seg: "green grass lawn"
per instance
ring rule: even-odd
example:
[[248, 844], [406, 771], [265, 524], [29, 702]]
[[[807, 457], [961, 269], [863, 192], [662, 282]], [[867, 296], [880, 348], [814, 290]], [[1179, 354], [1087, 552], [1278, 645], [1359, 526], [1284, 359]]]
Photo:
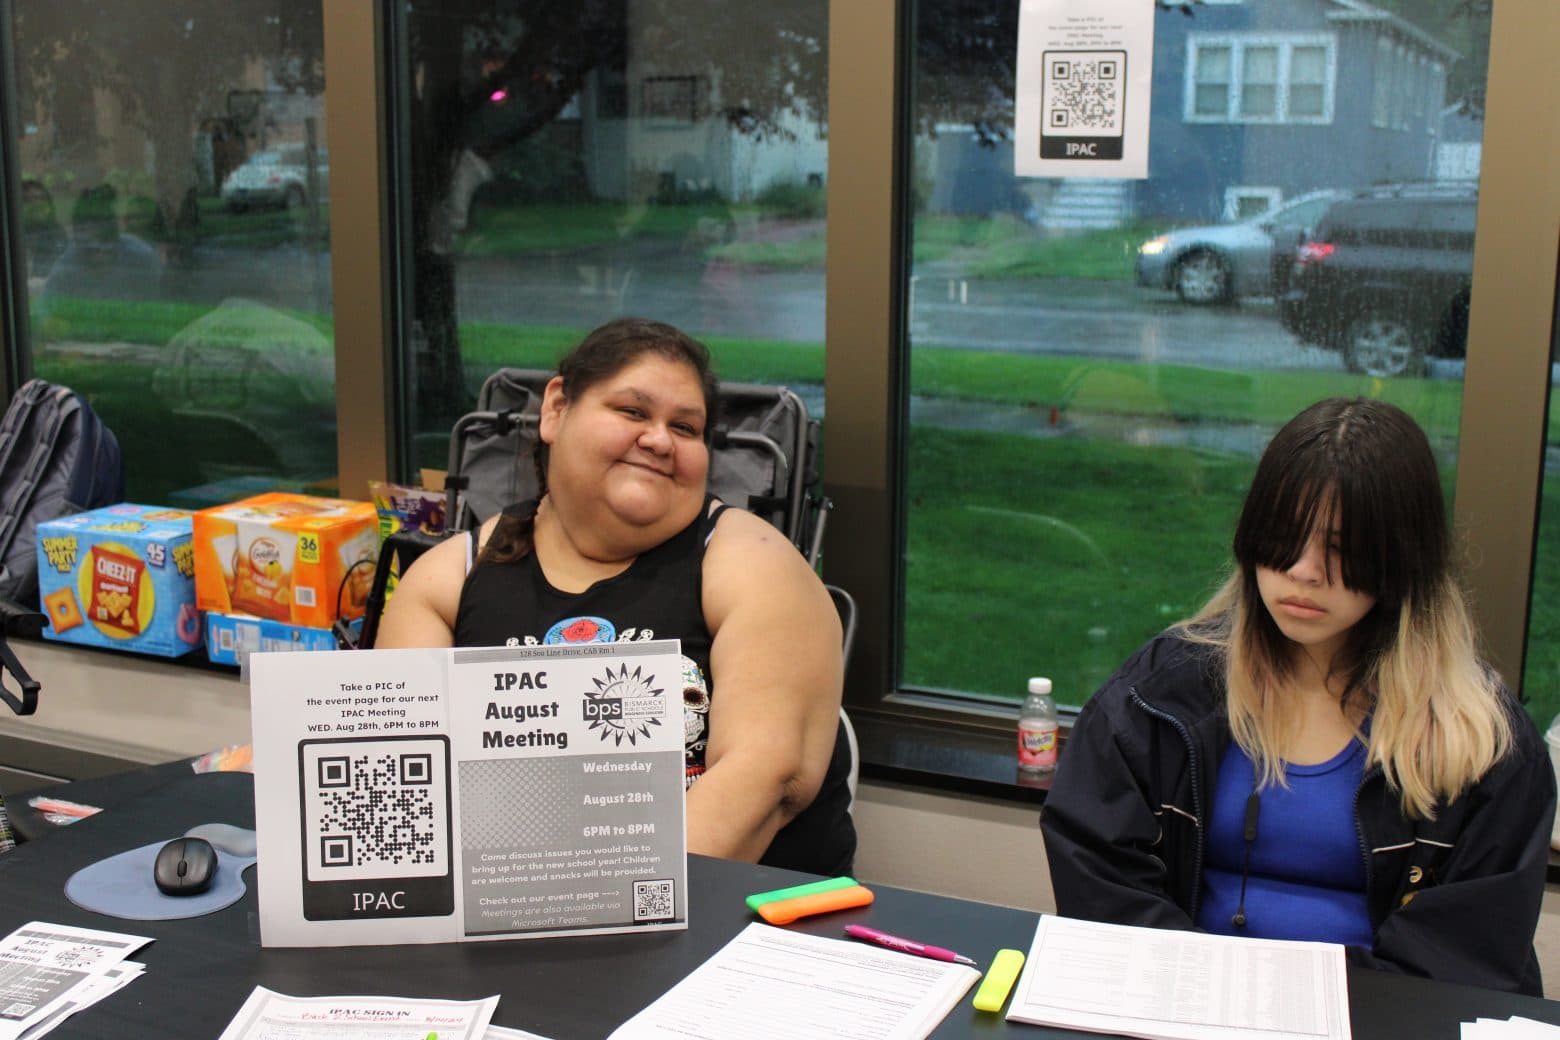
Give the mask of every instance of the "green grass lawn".
[[[1154, 233], [1146, 224], [1072, 235], [1049, 235], [1015, 218], [924, 214], [915, 217], [912, 242], [913, 257], [916, 264], [942, 263], [957, 264], [966, 276], [978, 278], [1057, 277], [1130, 281], [1137, 247]], [[826, 229], [821, 225], [807, 234], [780, 242], [763, 239], [740, 240], [709, 249], [709, 257], [753, 267], [783, 270], [824, 268], [826, 257]]]
[[[1279, 424], [1321, 396], [1353, 394], [1383, 398], [1410, 410], [1433, 437], [1455, 437], [1460, 416], [1461, 384], [1412, 379], [1384, 380], [1332, 372], [1244, 371], [944, 348], [929, 344], [916, 346], [911, 359], [911, 390], [917, 395], [1047, 409], [1052, 407], [1193, 423], [1209, 422]], [[112, 342], [163, 344], [211, 310], [210, 306], [156, 301], [85, 300], [51, 297], [43, 306], [35, 302], [32, 318], [35, 341]], [[823, 344], [722, 336], [705, 337], [722, 378], [734, 381], [804, 385], [824, 382]], [[588, 329], [563, 326], [522, 326], [469, 322], [461, 324], [461, 345], [468, 368], [483, 373], [501, 366], [550, 367]], [[280, 313], [308, 323], [328, 338], [334, 336], [331, 316], [283, 308]], [[1560, 414], [1551, 418], [1551, 439], [1560, 443]]]
[[[1277, 426], [1319, 396], [1347, 392], [1387, 398], [1407, 408], [1436, 438], [1456, 437], [1462, 386], [1446, 381], [1368, 379], [1332, 373], [1216, 371], [1189, 367], [967, 351], [921, 346], [910, 360], [914, 394], [1031, 409], [1039, 436], [916, 425], [909, 436], [907, 587], [904, 677], [912, 685], [1018, 697], [1030, 674], [1050, 674], [1062, 702], [1081, 702], [1145, 637], [1194, 611], [1221, 576], [1236, 512], [1255, 461], [1250, 452], [1129, 443], [1121, 438], [1081, 434], [1103, 418], [1128, 417], [1161, 427]], [[160, 345], [211, 309], [174, 303], [53, 300], [34, 316], [37, 374], [86, 392], [125, 447], [132, 497], [151, 502], [209, 478], [210, 460], [222, 460], [236, 473], [264, 469], [263, 448], [236, 429], [214, 430], [169, 412], [150, 389], [153, 363], [47, 350], [49, 340]], [[1545, 725], [1560, 709], [1560, 519], [1540, 529], [1526, 684], [1531, 714]], [[813, 386], [823, 382], [823, 346], [712, 336], [708, 341], [724, 379]], [[466, 358], [474, 374], [504, 365], [550, 367], [584, 330], [562, 327], [515, 327], [467, 322], [461, 329]], [[1544, 487], [1544, 516], [1560, 518], [1560, 487]], [[287, 312], [330, 337], [329, 317]], [[334, 432], [299, 428], [290, 435], [321, 437], [332, 453]]]
[[903, 680], [912, 685], [1021, 697], [1029, 675], [1050, 675], [1061, 703], [1081, 703], [1148, 636], [1194, 611], [1220, 577], [1228, 539], [1254, 460], [1167, 448], [1146, 448], [1067, 437], [1043, 438], [914, 427], [910, 437]]
[[544, 203], [510, 206], [483, 205], [473, 208], [470, 224], [457, 240], [456, 251], [465, 256], [515, 256], [575, 250], [617, 242], [630, 237], [688, 239], [701, 248], [704, 240], [720, 241], [737, 215], [751, 208], [716, 203], [665, 205], [606, 202]]

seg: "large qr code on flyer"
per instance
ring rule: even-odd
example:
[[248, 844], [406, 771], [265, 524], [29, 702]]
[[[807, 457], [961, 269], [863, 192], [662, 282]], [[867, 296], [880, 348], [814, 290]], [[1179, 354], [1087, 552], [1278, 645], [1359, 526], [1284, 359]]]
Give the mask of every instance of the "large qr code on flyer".
[[649, 921], [666, 921], [674, 919], [675, 915], [674, 883], [673, 879], [655, 879], [653, 880], [635, 880], [633, 892], [633, 918], [634, 922]]
[[438, 876], [448, 873], [450, 816], [447, 742], [442, 738], [418, 737], [311, 742], [303, 744], [300, 755], [304, 853], [307, 880], [404, 878]]
[[1126, 51], [1046, 51], [1043, 56], [1041, 137], [1119, 137], [1122, 133], [1124, 118]]

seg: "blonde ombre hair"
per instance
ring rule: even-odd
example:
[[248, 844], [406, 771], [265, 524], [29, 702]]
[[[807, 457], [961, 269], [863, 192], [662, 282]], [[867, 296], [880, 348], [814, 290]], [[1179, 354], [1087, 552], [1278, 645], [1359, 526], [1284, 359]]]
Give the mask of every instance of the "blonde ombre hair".
[[1266, 609], [1257, 586], [1257, 567], [1283, 571], [1295, 565], [1318, 523], [1336, 524], [1340, 536], [1327, 563], [1347, 588], [1375, 596], [1376, 605], [1349, 630], [1346, 648], [1333, 666], [1343, 684], [1343, 709], [1357, 723], [1370, 714], [1366, 767], [1380, 766], [1410, 817], [1432, 819], [1437, 800], [1453, 800], [1483, 776], [1512, 747], [1512, 726], [1497, 679], [1480, 661], [1473, 619], [1454, 577], [1441, 487], [1429, 441], [1405, 412], [1381, 401], [1334, 398], [1313, 404], [1279, 431], [1263, 454], [1244, 504], [1233, 542], [1235, 570], [1222, 587], [1183, 629], [1190, 638], [1220, 647], [1224, 667], [1227, 709], [1233, 737], [1256, 765], [1261, 787], [1285, 783], [1282, 751], [1299, 718], [1293, 700], [1285, 695], [1296, 668], [1293, 646]]

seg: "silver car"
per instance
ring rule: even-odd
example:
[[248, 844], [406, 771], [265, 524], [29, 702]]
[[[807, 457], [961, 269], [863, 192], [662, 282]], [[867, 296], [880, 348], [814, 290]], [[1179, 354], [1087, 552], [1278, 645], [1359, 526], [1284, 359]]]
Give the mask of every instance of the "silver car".
[[[303, 206], [309, 199], [307, 149], [301, 144], [257, 152], [228, 175], [221, 188], [221, 197], [229, 210], [240, 211], [253, 207], [279, 207], [291, 209]], [[327, 195], [329, 170], [324, 151], [317, 151], [315, 173], [321, 198]]]
[[1274, 281], [1286, 277], [1294, 249], [1333, 201], [1344, 196], [1343, 192], [1327, 190], [1305, 194], [1254, 217], [1228, 224], [1178, 229], [1148, 240], [1139, 247], [1136, 263], [1136, 278], [1138, 285], [1174, 290], [1186, 303], [1202, 305], [1225, 302], [1237, 296], [1271, 295], [1279, 288]]

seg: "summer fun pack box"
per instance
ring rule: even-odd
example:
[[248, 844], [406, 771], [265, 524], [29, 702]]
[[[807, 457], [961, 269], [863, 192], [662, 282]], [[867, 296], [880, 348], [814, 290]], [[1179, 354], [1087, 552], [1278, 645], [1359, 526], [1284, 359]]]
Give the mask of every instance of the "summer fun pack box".
[[41, 608], [49, 621], [42, 634], [49, 639], [170, 657], [186, 654], [202, 645], [202, 622], [195, 601], [191, 514], [181, 510], [124, 503], [44, 522], [38, 526], [38, 562]]
[[243, 614], [291, 625], [328, 629], [338, 617], [360, 617], [371, 586], [377, 553], [376, 514], [373, 504], [274, 491], [193, 514], [197, 605], [202, 610], [228, 614]]
[[[248, 616], [207, 612], [207, 657], [215, 664], [242, 665], [244, 657], [253, 652], [336, 650], [338, 646], [333, 629], [302, 626]], [[361, 624], [361, 619], [349, 624], [349, 630], [357, 630]]]

